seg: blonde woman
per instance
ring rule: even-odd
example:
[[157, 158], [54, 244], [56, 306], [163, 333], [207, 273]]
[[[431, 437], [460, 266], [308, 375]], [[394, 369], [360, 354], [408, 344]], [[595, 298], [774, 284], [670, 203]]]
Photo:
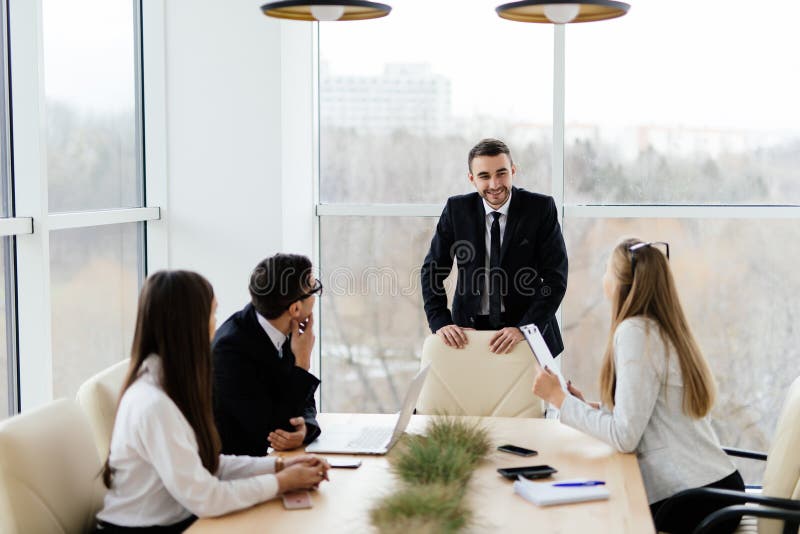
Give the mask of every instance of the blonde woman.
[[[556, 377], [548, 370], [541, 371], [534, 381], [533, 392], [561, 410], [561, 422], [607, 442], [621, 452], [636, 452], [653, 517], [667, 498], [683, 490], [702, 486], [739, 490], [745, 489], [742, 478], [720, 446], [708, 416], [714, 402], [715, 386], [713, 375], [689, 327], [682, 309], [668, 262], [669, 246], [665, 243], [645, 243], [636, 239], [626, 239], [616, 246], [609, 259], [603, 281], [604, 294], [611, 304], [611, 327], [600, 375], [601, 403], [586, 403], [580, 391], [570, 385], [570, 396], [562, 390]], [[703, 500], [684, 507], [672, 517], [660, 518], [657, 530], [676, 533], [690, 532], [705, 516], [724, 505]], [[733, 532], [735, 525], [725, 525], [719, 532]]]

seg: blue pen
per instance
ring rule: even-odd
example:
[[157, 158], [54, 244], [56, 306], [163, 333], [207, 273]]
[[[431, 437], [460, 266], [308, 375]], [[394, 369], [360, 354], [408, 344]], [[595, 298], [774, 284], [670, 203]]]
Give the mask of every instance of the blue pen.
[[552, 486], [557, 487], [577, 487], [592, 486], [605, 485], [604, 481], [591, 480], [593, 481], [575, 482], [553, 483]]

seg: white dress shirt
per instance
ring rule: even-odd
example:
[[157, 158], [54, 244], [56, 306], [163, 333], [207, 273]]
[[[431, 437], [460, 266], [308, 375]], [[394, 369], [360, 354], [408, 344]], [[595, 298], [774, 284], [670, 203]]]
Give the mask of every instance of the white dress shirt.
[[613, 412], [604, 408], [598, 410], [568, 394], [561, 407], [560, 416], [562, 422], [608, 443], [620, 452], [636, 452], [648, 500], [651, 505], [682, 490], [704, 486], [722, 479], [736, 471], [734, 465], [721, 447], [707, 416], [696, 420], [683, 412], [683, 382], [680, 364], [672, 344], [663, 342], [656, 322], [642, 317], [632, 317], [619, 324], [614, 335], [614, 356], [616, 375], [616, 385]]
[[103, 507], [97, 516], [100, 520], [121, 526], [151, 526], [176, 524], [193, 514], [199, 517], [217, 516], [274, 498], [279, 491], [274, 458], [220, 455], [218, 472], [214, 476], [202, 465], [194, 432], [180, 410], [160, 387], [161, 361], [157, 355], [150, 355], [142, 365], [137, 379], [121, 397], [111, 440], [109, 461], [113, 472], [111, 489], [106, 494]]
[[282, 359], [282, 348], [288, 336], [287, 336], [275, 327], [265, 318], [256, 311], [257, 320], [264, 330], [276, 348], [278, 353], [278, 357]]
[[[480, 315], [488, 315], [490, 311], [490, 301], [489, 297], [490, 287], [490, 274], [491, 244], [491, 229], [494, 219], [492, 213], [496, 211], [502, 215], [499, 217], [500, 245], [502, 246], [507, 220], [507, 218], [511, 197], [511, 190], [505, 203], [498, 209], [492, 208], [483, 198], [483, 204], [485, 211], [486, 232], [485, 233], [485, 272], [487, 273], [484, 290], [481, 297]], [[505, 312], [505, 307], [501, 300], [501, 312]]]

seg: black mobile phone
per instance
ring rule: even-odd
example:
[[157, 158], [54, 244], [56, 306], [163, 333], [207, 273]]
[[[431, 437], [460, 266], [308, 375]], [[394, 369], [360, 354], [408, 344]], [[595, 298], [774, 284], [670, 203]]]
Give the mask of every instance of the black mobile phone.
[[522, 447], [509, 444], [505, 444], [507, 445], [502, 445], [497, 448], [500, 451], [506, 452], [517, 455], [522, 456], [533, 456], [538, 454], [538, 452], [534, 450]]
[[538, 465], [536, 466], [530, 466], [507, 468], [501, 468], [497, 469], [498, 473], [507, 478], [514, 480], [516, 480], [519, 475], [531, 479], [546, 478], [557, 472], [557, 470], [548, 465]]

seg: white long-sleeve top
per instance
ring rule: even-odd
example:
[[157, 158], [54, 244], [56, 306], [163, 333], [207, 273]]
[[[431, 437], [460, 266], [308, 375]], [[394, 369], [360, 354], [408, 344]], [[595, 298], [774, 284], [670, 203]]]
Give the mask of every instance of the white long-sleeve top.
[[157, 355], [150, 355], [143, 364], [137, 379], [122, 396], [115, 422], [110, 447], [110, 465], [114, 471], [111, 488], [106, 494], [103, 507], [97, 517], [103, 521], [122, 526], [174, 525], [193, 514], [199, 517], [217, 516], [273, 498], [278, 492], [274, 458], [220, 455], [219, 468], [216, 475], [211, 474], [202, 464], [194, 431], [175, 403], [170, 399], [160, 386], [161, 360]]
[[735, 472], [734, 465], [722, 449], [708, 417], [695, 419], [683, 412], [683, 383], [680, 364], [672, 344], [663, 342], [656, 322], [642, 317], [632, 317], [619, 324], [614, 335], [614, 357], [616, 373], [616, 384], [613, 410], [596, 409], [568, 394], [561, 407], [561, 422], [609, 443], [620, 452], [636, 452], [649, 503], [654, 503], [685, 489], [700, 487], [717, 481]]

